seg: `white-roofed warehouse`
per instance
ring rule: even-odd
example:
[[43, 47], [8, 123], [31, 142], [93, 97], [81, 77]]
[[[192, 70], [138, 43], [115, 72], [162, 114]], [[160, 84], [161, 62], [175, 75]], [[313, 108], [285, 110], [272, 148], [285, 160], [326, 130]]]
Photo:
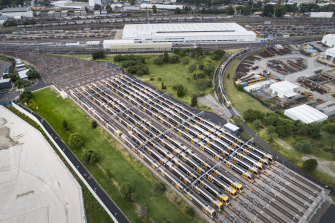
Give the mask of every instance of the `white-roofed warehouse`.
[[122, 37], [123, 40], [134, 40], [137, 42], [214, 42], [237, 41], [256, 41], [256, 35], [253, 31], [248, 31], [243, 27], [235, 23], [165, 23], [163, 24], [126, 24], [124, 27]]
[[302, 105], [285, 110], [284, 113], [285, 115], [294, 120], [299, 120], [302, 122], [307, 124], [315, 122], [321, 122], [325, 120], [327, 120], [328, 116], [314, 108], [308, 105], [304, 104]]

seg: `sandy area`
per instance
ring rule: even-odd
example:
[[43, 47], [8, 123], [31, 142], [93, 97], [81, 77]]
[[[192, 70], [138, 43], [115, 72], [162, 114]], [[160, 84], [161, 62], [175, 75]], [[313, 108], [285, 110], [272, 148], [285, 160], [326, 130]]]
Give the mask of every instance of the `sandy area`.
[[330, 169], [329, 166], [330, 164], [334, 164], [335, 162], [333, 161], [321, 160], [316, 157], [312, 155], [306, 155], [304, 156], [303, 156], [302, 160], [312, 159], [316, 159], [318, 163], [318, 167], [317, 168], [322, 171], [334, 177], [335, 177], [335, 172]]
[[86, 222], [84, 215], [82, 194], [81, 187], [40, 132], [0, 105], [0, 198], [0, 222], [33, 223], [41, 223]]

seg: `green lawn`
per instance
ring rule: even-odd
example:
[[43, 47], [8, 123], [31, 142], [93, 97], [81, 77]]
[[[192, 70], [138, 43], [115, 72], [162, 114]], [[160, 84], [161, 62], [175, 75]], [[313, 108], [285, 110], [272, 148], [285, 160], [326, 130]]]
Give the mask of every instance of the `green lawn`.
[[[53, 127], [60, 136], [66, 142], [71, 133], [78, 132], [83, 138], [85, 143], [84, 148], [74, 150], [74, 152], [80, 160], [84, 149], [93, 149], [97, 151], [100, 157], [99, 165], [86, 165], [87, 168], [132, 222], [160, 222], [164, 219], [168, 219], [172, 222], [195, 222], [196, 220], [188, 217], [179, 210], [184, 208], [180, 205], [171, 203], [166, 196], [155, 193], [152, 189], [152, 183], [157, 180], [153, 176], [150, 171], [143, 166], [114, 139], [105, 132], [99, 127], [93, 130], [91, 127], [91, 118], [78, 107], [69, 99], [62, 99], [52, 88], [47, 88], [34, 93], [34, 100], [38, 109], [33, 109], [39, 114], [45, 118]], [[138, 196], [135, 203], [131, 203], [123, 200], [118, 188], [123, 182], [128, 182], [134, 185]], [[137, 216], [135, 209], [135, 205], [145, 205], [148, 209], [148, 216], [144, 219]], [[62, 127], [63, 119], [69, 123], [70, 131], [64, 131]], [[105, 222], [98, 214], [94, 222]], [[112, 178], [107, 177], [106, 173], [107, 169], [111, 172]]]
[[[228, 96], [228, 97], [231, 101], [232, 104], [238, 112], [242, 115], [245, 110], [251, 109], [258, 110], [264, 112], [270, 112], [271, 110], [267, 108], [267, 107], [263, 105], [257, 100], [250, 96], [246, 93], [241, 91], [238, 91], [234, 84], [234, 78], [236, 71], [236, 69], [240, 61], [238, 60], [234, 60], [229, 66], [226, 71], [225, 77], [224, 80], [224, 87]], [[229, 79], [227, 78], [229, 73]]]
[[[191, 64], [205, 64], [203, 65], [212, 64], [215, 68], [221, 61], [216, 61], [211, 59], [208, 55], [201, 59], [196, 59], [186, 56], [180, 58], [180, 61], [186, 58], [189, 58], [189, 63], [184, 65], [180, 62], [171, 65], [171, 63], [159, 65], [154, 64], [153, 60], [162, 54], [155, 55], [144, 55], [146, 64], [149, 69], [149, 75], [139, 76], [135, 76], [140, 78], [151, 85], [169, 94], [175, 98], [191, 106], [191, 99], [193, 95], [197, 95], [197, 96], [209, 94], [213, 94], [213, 90], [211, 85], [207, 88], [203, 90], [200, 90], [198, 81], [193, 79], [193, 74], [203, 73], [203, 71], [198, 68], [192, 72], [189, 71], [188, 68]], [[178, 97], [176, 91], [172, 87], [177, 84], [182, 84], [187, 90], [185, 97]], [[114, 60], [114, 56], [107, 56], [103, 59], [98, 59], [101, 61], [106, 61], [111, 62], [120, 65], [120, 63], [115, 63]], [[213, 111], [208, 107], [198, 103], [198, 108], [204, 110]], [[91, 55], [72, 55], [73, 57], [82, 58], [91, 58]], [[167, 87], [167, 89], [162, 89], [162, 81]], [[208, 81], [211, 81], [211, 77], [207, 76], [205, 79]], [[170, 56], [173, 54], [169, 54]]]

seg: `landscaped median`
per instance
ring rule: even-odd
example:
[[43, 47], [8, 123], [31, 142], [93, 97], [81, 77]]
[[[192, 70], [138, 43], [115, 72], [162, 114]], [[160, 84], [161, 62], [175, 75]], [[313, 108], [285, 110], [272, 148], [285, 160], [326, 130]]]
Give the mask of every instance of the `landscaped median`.
[[[87, 161], [87, 151], [92, 150], [96, 152], [98, 156], [98, 162], [87, 162], [85, 166], [104, 189], [132, 222], [193, 222], [202, 221], [189, 216], [184, 213], [188, 206], [175, 192], [169, 189], [165, 192], [158, 192], [153, 186], [157, 180], [150, 171], [146, 168], [113, 138], [100, 127], [92, 128], [92, 119], [78, 107], [69, 99], [64, 99], [51, 88], [47, 88], [34, 93], [34, 102], [30, 103], [31, 109], [46, 119], [67, 145], [69, 137], [74, 133], [78, 133], [83, 141], [83, 146], [72, 150], [82, 162]], [[66, 125], [63, 124], [65, 119]]]

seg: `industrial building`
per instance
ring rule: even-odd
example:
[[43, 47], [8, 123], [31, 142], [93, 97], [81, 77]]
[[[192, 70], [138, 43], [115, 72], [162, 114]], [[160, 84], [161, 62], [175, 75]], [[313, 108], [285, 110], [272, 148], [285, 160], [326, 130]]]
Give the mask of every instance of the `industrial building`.
[[20, 81], [27, 80], [28, 80], [28, 78], [27, 74], [29, 70], [30, 69], [27, 69], [23, 70], [18, 72], [18, 73]]
[[150, 51], [154, 52], [171, 51], [172, 45], [172, 43], [137, 43], [136, 44], [134, 40], [104, 40], [103, 45], [104, 49], [108, 49], [112, 52], [146, 52]]
[[317, 105], [316, 108], [320, 111], [329, 116], [331, 116], [335, 115], [335, 101], [327, 101], [327, 102]]
[[23, 18], [24, 17], [32, 18], [33, 16], [33, 12], [31, 8], [32, 7], [15, 7], [11, 8], [6, 8], [2, 9], [2, 16], [6, 16], [10, 18], [19, 19]]
[[295, 98], [298, 94], [296, 91], [300, 87], [287, 81], [282, 81], [280, 82], [274, 83], [270, 85], [270, 92], [273, 96], [277, 96], [279, 99], [284, 100], [291, 100]]
[[294, 120], [299, 120], [302, 122], [307, 124], [315, 122], [321, 122], [327, 120], [328, 116], [327, 115], [312, 107], [308, 105], [304, 104], [302, 105], [285, 110], [284, 113], [285, 115]]
[[0, 90], [9, 89], [12, 87], [11, 82], [11, 78], [7, 78], [5, 79], [0, 79]]
[[250, 41], [256, 41], [256, 35], [253, 31], [248, 31], [241, 26], [235, 23], [169, 23], [167, 24], [126, 24], [124, 27], [122, 37], [123, 40], [133, 40], [136, 42], [176, 42], [174, 43], [183, 42], [207, 42]]
[[326, 59], [331, 62], [335, 62], [335, 48], [330, 48], [326, 50], [325, 55], [326, 55]]
[[330, 47], [335, 47], [335, 34], [326, 34], [328, 35], [324, 35], [322, 39], [322, 43], [327, 46]]
[[334, 13], [335, 12], [310, 12], [310, 17], [313, 18], [332, 18]]

